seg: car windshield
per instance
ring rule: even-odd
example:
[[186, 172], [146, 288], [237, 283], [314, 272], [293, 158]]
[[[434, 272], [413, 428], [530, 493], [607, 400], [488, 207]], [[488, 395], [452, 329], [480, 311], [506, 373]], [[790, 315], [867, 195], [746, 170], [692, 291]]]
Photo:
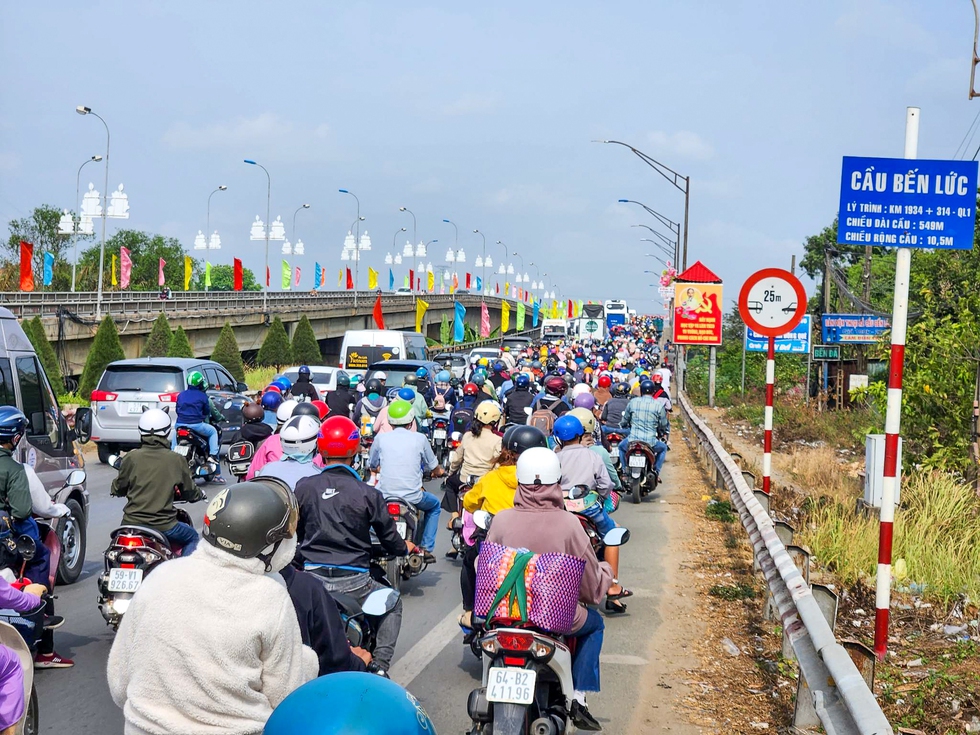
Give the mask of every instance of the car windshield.
[[[313, 383], [330, 383], [333, 374], [332, 371], [312, 371], [310, 381]], [[284, 373], [284, 376], [290, 380], [293, 383], [297, 382], [299, 376], [298, 371], [292, 370]]]
[[183, 371], [179, 368], [166, 366], [122, 365], [109, 365], [106, 370], [100, 382], [98, 389], [102, 391], [115, 392], [140, 392], [163, 393], [184, 390]]
[[417, 367], [407, 366], [387, 367], [382, 367], [378, 369], [372, 368], [367, 372], [366, 379], [370, 379], [379, 371], [386, 373], [387, 377], [385, 384], [389, 388], [402, 386], [404, 382], [404, 378], [410, 374], [415, 374]]

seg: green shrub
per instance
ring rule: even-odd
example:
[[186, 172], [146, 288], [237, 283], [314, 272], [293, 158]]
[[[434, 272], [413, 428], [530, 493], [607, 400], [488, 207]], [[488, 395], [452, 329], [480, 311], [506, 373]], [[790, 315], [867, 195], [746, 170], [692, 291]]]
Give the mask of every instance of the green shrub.
[[115, 324], [110, 316], [105, 316], [97, 331], [83, 369], [79, 390], [82, 396], [90, 396], [91, 392], [96, 388], [106, 366], [113, 361], [126, 359]]
[[168, 356], [172, 339], [172, 332], [167, 318], [165, 313], [162, 310], [154, 323], [151, 331], [141, 353], [141, 357], [164, 357]]
[[237, 381], [246, 382], [245, 370], [239, 347], [233, 330], [229, 322], [226, 322], [219, 335], [211, 359], [225, 367]]
[[292, 364], [292, 351], [289, 339], [281, 319], [277, 315], [268, 330], [256, 358], [256, 365], [263, 367], [274, 367], [278, 370], [282, 367]]
[[167, 354], [167, 357], [180, 358], [194, 358], [194, 354], [188, 338], [182, 327], [178, 325], [178, 328], [173, 332]]
[[444, 314], [440, 325], [439, 340], [442, 345], [447, 345], [451, 343], [452, 339], [452, 324], [449, 319], [448, 315]]
[[23, 324], [24, 330], [33, 345], [43, 367], [49, 382], [56, 393], [64, 389], [63, 378], [57, 356], [46, 335], [40, 316], [36, 316], [31, 320]]
[[311, 324], [307, 316], [303, 315], [295, 328], [292, 343], [292, 360], [298, 364], [315, 365], [322, 363], [322, 354]]

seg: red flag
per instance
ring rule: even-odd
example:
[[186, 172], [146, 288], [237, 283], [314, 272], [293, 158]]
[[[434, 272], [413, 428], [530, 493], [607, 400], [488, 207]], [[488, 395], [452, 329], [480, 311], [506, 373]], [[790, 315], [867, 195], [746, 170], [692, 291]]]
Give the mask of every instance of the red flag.
[[377, 297], [373, 310], [373, 318], [378, 329], [384, 330], [387, 327], [385, 327], [382, 309], [382, 303], [381, 296], [380, 293]]
[[496, 284], [496, 294], [499, 295], [500, 293], [500, 286], [499, 282], [497, 283]]
[[236, 257], [233, 261], [233, 290], [238, 291], [243, 291], [243, 270], [242, 261]]
[[266, 288], [270, 287], [271, 280], [270, 269], [268, 265], [266, 267]]
[[354, 287], [354, 284], [351, 269], [348, 267], [346, 270], [346, 288], [351, 291]]
[[471, 275], [470, 273], [466, 273], [465, 280], [465, 288], [470, 290], [471, 286]]
[[528, 300], [529, 292], [527, 291], [525, 291], [523, 295], [523, 299], [526, 303]]
[[33, 271], [33, 244], [21, 240], [20, 245], [20, 290], [28, 292], [34, 291]]
[[567, 317], [572, 319], [573, 315], [573, 305], [571, 299], [569, 299], [567, 303]]
[[413, 269], [409, 269], [409, 286], [414, 289], [415, 283], [415, 278], [414, 271]]

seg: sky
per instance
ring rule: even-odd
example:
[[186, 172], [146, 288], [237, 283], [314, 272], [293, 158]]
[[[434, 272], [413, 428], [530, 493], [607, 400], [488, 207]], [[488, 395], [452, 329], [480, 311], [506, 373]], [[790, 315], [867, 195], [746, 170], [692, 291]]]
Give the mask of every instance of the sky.
[[[414, 233], [409, 209], [417, 216], [417, 240], [432, 241], [426, 262], [445, 267], [446, 249], [456, 244], [453, 220], [471, 272], [484, 234], [495, 267], [507, 252], [536, 281], [539, 272], [566, 297], [581, 299], [625, 298], [643, 314], [662, 311], [655, 285], [662, 266], [638, 224], [659, 226], [643, 209], [616, 200], [637, 199], [675, 222], [683, 219], [684, 195], [624, 147], [591, 142], [606, 139], [625, 141], [691, 179], [689, 264], [699, 259], [723, 278], [730, 303], [749, 274], [762, 267], [788, 267], [805, 239], [831, 223], [837, 211], [841, 156], [902, 156], [906, 106], [922, 107], [919, 158], [972, 157], [980, 139], [959, 145], [980, 111], [980, 100], [968, 100], [973, 14], [969, 0], [823, 0], [818, 3], [733, 0], [582, 2], [249, 2], [66, 2], [4, 3], [0, 11], [0, 220], [24, 217], [40, 203], [73, 209], [77, 167], [92, 155], [105, 153], [105, 130], [96, 118], [74, 113], [80, 103], [103, 116], [111, 131], [109, 190], [124, 183], [132, 217], [109, 224], [177, 237], [188, 250], [206, 224], [208, 195], [220, 184], [229, 188], [211, 198], [210, 224], [222, 236], [223, 250], [207, 254], [214, 264], [240, 257], [259, 274], [264, 265], [264, 242], [249, 241], [250, 223], [266, 211], [266, 176], [242, 159], [255, 159], [271, 172], [271, 217], [282, 216], [290, 240], [303, 239], [302, 287], [311, 288], [315, 260], [323, 264], [334, 287], [343, 240], [357, 213], [355, 200], [337, 189], [356, 193], [374, 247], [361, 263], [361, 288], [369, 265], [388, 275], [383, 256]], [[104, 164], [90, 164], [81, 179], [103, 189]], [[279, 247], [273, 242], [272, 273], [279, 273]]]

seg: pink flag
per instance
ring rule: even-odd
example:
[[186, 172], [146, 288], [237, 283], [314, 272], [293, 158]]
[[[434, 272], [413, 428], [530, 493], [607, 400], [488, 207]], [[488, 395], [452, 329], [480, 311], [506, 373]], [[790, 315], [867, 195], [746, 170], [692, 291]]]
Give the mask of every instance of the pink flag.
[[161, 288], [165, 285], [165, 281], [164, 268], [166, 263], [164, 259], [160, 257], [159, 262], [159, 267], [158, 284]]
[[120, 249], [121, 271], [121, 276], [120, 285], [122, 289], [128, 288], [130, 284], [132, 267], [132, 262], [129, 249], [122, 247]]
[[300, 283], [301, 273], [301, 269], [298, 265], [295, 269], [294, 286], [298, 287]]
[[490, 321], [489, 312], [486, 304], [484, 301], [481, 305], [481, 314], [480, 337], [483, 338], [489, 337], [490, 333]]

